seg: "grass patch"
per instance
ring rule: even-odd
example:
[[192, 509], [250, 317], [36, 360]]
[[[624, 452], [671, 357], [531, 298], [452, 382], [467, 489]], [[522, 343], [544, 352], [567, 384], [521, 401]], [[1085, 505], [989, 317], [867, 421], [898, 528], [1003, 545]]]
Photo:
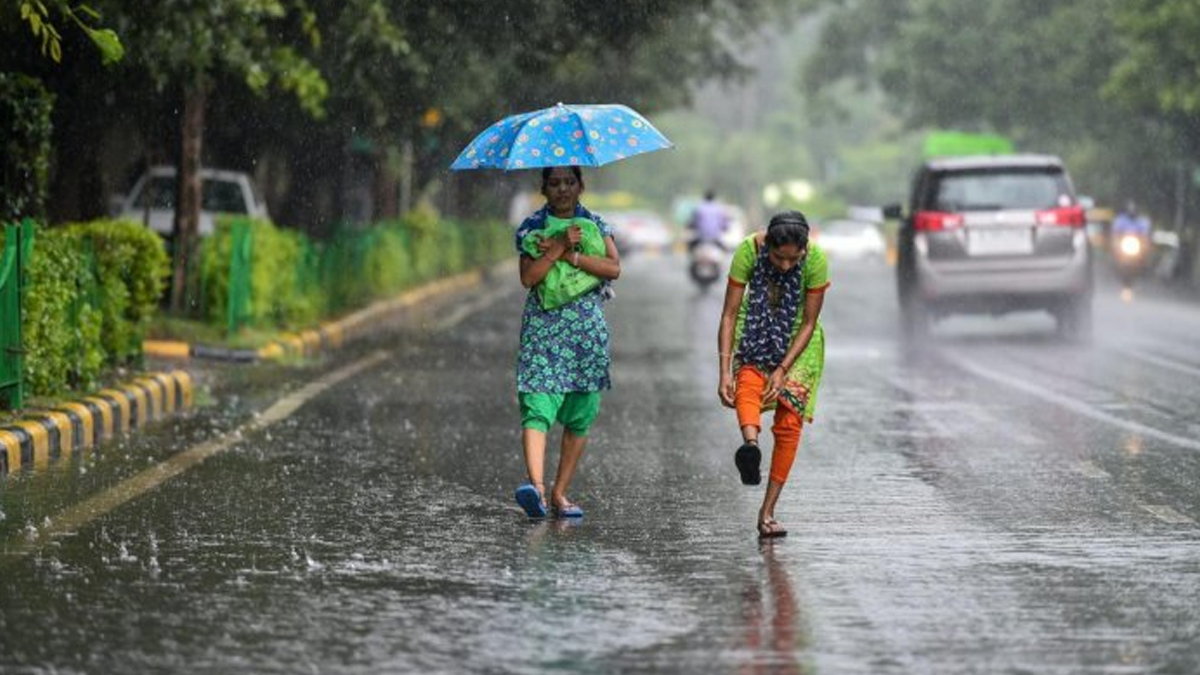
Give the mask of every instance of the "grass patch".
[[284, 336], [288, 332], [278, 329], [264, 329], [249, 327], [244, 328], [232, 335], [227, 335], [223, 326], [217, 326], [198, 320], [159, 315], [150, 324], [147, 335], [148, 339], [178, 341], [209, 346], [236, 349], [257, 349]]

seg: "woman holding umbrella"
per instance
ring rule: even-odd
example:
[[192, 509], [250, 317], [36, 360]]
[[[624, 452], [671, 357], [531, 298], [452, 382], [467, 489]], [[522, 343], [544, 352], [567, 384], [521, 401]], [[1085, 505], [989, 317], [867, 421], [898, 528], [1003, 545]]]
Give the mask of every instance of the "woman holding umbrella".
[[[587, 434], [598, 413], [602, 391], [610, 388], [608, 332], [601, 304], [620, 273], [620, 263], [611, 228], [578, 202], [584, 186], [580, 165], [596, 167], [642, 154], [672, 147], [672, 143], [638, 112], [619, 104], [558, 104], [554, 107], [511, 115], [494, 123], [472, 140], [450, 167], [456, 170], [494, 169], [515, 170], [542, 168], [542, 192], [547, 204], [524, 221], [516, 233], [521, 283], [530, 290], [523, 313], [517, 369], [517, 386], [522, 422], [522, 440], [529, 481], [516, 489], [515, 498], [530, 517], [544, 517], [550, 509], [559, 517], [580, 518], [584, 511], [567, 499], [567, 491], [587, 442]], [[548, 431], [556, 422], [564, 426], [559, 463], [548, 505], [543, 475]]]
[[[530, 517], [544, 517], [549, 509], [558, 517], [578, 518], [584, 511], [568, 499], [567, 492], [587, 442], [587, 434], [599, 411], [602, 390], [610, 389], [608, 331], [602, 307], [610, 282], [620, 277], [620, 262], [610, 227], [578, 202], [585, 186], [579, 166], [544, 167], [541, 190], [547, 204], [524, 221], [516, 233], [521, 285], [530, 289], [523, 312], [517, 368], [517, 385], [522, 424], [522, 441], [529, 482], [517, 487], [515, 498]], [[548, 309], [539, 290], [556, 265], [566, 265], [603, 281], [562, 305]], [[545, 498], [544, 463], [548, 432], [556, 422], [563, 425], [560, 458], [548, 505]], [[560, 235], [544, 236], [557, 218], [570, 221]], [[587, 234], [598, 235], [596, 248], [584, 247]]]

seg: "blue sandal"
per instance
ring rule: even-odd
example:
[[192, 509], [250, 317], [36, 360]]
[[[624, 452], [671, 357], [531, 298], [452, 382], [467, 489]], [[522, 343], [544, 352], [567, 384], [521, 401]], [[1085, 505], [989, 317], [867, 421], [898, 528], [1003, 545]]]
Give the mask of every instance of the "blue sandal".
[[562, 506], [553, 506], [552, 509], [555, 517], [566, 519], [575, 519], [582, 518], [584, 513], [581, 507], [573, 503], [568, 502]]
[[515, 491], [514, 496], [516, 501], [530, 518], [544, 518], [547, 514], [546, 505], [541, 494], [532, 483], [526, 483], [519, 486]]

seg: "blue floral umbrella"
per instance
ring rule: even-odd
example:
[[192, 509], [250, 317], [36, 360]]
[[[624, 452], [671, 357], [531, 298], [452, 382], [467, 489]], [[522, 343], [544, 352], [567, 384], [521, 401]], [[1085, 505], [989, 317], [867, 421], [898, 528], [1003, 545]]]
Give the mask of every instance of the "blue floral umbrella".
[[560, 103], [553, 107], [514, 115], [496, 122], [476, 137], [461, 153], [450, 168], [454, 170], [477, 169], [499, 169], [510, 170], [572, 165], [599, 166], [647, 152], [673, 147], [672, 143], [641, 115], [626, 106], [613, 104], [584, 105]]

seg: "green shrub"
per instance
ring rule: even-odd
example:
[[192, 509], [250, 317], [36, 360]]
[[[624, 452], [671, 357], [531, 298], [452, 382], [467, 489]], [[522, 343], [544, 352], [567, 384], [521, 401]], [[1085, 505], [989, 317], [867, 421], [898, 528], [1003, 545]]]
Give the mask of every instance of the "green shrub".
[[72, 329], [69, 311], [79, 295], [76, 283], [76, 274], [83, 266], [77, 243], [71, 238], [52, 230], [39, 230], [35, 236], [33, 254], [27, 263], [28, 285], [22, 304], [22, 342], [26, 352], [23, 373], [30, 393], [36, 395], [53, 395], [62, 391], [70, 378], [77, 337]]
[[[252, 218], [249, 222], [252, 240], [251, 257], [249, 322], [254, 325], [287, 328], [310, 324], [320, 318], [326, 308], [325, 291], [311, 282], [306, 282], [313, 264], [311, 260], [311, 246], [304, 235], [298, 232], [276, 228], [270, 221]], [[226, 321], [233, 236], [233, 217], [219, 217], [214, 232], [201, 243], [200, 268], [204, 301], [203, 315], [211, 322], [220, 324]]]
[[22, 328], [25, 353], [24, 372], [31, 395], [55, 396], [71, 387], [88, 391], [96, 386], [106, 365], [127, 363], [140, 356], [145, 331], [156, 310], [169, 266], [159, 237], [138, 224], [112, 221], [99, 221], [37, 231], [28, 268], [28, 285], [22, 301]]
[[42, 215], [47, 191], [51, 149], [53, 97], [36, 79], [21, 74], [0, 73], [0, 221], [13, 220], [26, 216], [38, 217]]
[[382, 298], [397, 293], [411, 284], [413, 277], [408, 243], [409, 237], [396, 226], [375, 228], [367, 246], [365, 265], [366, 282], [363, 290], [368, 300]]
[[98, 220], [69, 226], [69, 230], [75, 236], [90, 243], [94, 252], [99, 291], [98, 299], [102, 320], [101, 343], [108, 362], [114, 364], [127, 363], [140, 357], [147, 328], [157, 311], [170, 271], [170, 263], [161, 237], [137, 222], [116, 220]]

